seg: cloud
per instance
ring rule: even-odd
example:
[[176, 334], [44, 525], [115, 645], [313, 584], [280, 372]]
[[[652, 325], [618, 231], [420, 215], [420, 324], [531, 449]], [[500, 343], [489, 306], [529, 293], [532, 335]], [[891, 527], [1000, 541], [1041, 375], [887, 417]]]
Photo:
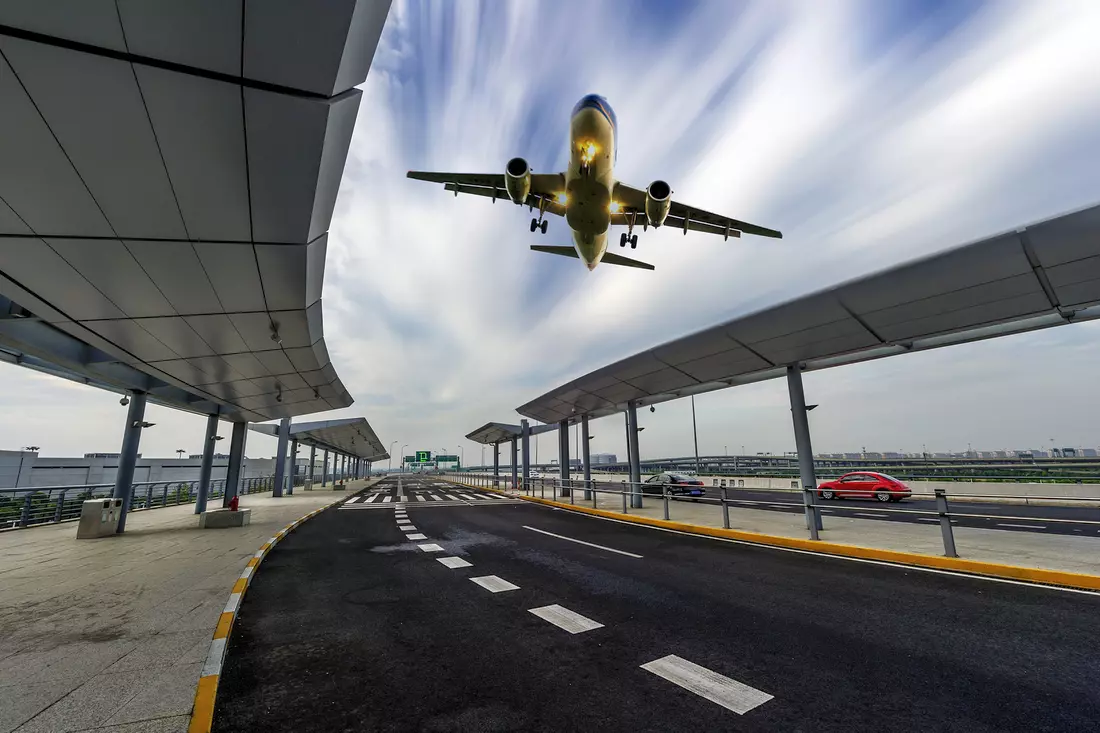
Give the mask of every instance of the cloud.
[[[369, 75], [331, 231], [323, 299], [329, 353], [357, 405], [325, 417], [365, 414], [384, 441], [452, 452], [463, 434], [489, 420], [515, 420], [514, 407], [590, 369], [718, 321], [915, 257], [1100, 200], [1100, 77], [1100, 48], [1090, 30], [1100, 26], [1100, 5], [1090, 2], [1002, 3], [755, 2], [643, 3], [446, 3], [396, 0]], [[1098, 443], [1084, 415], [1096, 411], [1098, 399], [1082, 388], [1096, 359], [1093, 327], [1077, 326], [807, 375], [807, 391], [824, 406], [814, 414], [816, 448], [827, 450], [962, 442], [1041, 444], [1052, 429], [1069, 442]], [[517, 154], [541, 172], [564, 168], [568, 115], [578, 97], [594, 90], [607, 96], [620, 121], [617, 176], [640, 187], [659, 177], [671, 182], [678, 200], [785, 231], [782, 242], [749, 237], [736, 241], [664, 230], [642, 233], [637, 256], [656, 265], [654, 274], [603, 265], [590, 274], [575, 261], [531, 253], [529, 243], [569, 244], [565, 222], [553, 219], [547, 236], [528, 232], [529, 212], [508, 203], [446, 194], [440, 186], [405, 179], [407, 169], [498, 173]], [[777, 382], [728, 390], [696, 400], [702, 450], [792, 448], [784, 384]], [[679, 400], [646, 417], [643, 455], [691, 453], [690, 404]], [[598, 421], [593, 448], [624, 453], [621, 417]], [[61, 442], [72, 452], [90, 450], [95, 424]], [[170, 455], [177, 439], [150, 435], [143, 448]], [[80, 424], [109, 418], [82, 404], [72, 412]], [[18, 399], [9, 385], [2, 394], [5, 406]]]

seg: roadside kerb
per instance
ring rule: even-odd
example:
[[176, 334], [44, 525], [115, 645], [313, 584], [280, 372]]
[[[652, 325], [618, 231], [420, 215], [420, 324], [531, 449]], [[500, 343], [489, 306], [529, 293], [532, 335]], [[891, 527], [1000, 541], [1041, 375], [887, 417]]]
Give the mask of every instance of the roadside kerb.
[[505, 494], [531, 502], [615, 520], [754, 544], [807, 551], [816, 553], [967, 573], [998, 578], [1095, 591], [1100, 591], [1100, 576], [1094, 575], [1027, 567], [941, 556], [865, 547], [825, 541], [803, 539], [665, 520], [592, 508], [535, 497], [514, 494], [487, 487], [477, 487], [461, 482], [454, 482], [474, 488]]
[[341, 495], [333, 501], [306, 514], [287, 525], [263, 544], [250, 560], [234, 584], [227, 604], [218, 621], [198, 683], [188, 733], [210, 733], [218, 684], [229, 637], [242, 599], [259, 565], [275, 546], [299, 525], [336, 504], [346, 500], [347, 496]]

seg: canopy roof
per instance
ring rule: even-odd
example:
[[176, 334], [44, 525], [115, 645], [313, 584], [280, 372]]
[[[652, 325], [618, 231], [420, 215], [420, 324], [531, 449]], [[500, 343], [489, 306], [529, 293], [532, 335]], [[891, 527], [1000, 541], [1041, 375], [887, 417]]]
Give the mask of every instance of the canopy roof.
[[799, 364], [808, 371], [1093, 319], [1100, 313], [1100, 205], [956, 248], [728, 321], [698, 333], [657, 346], [573, 380], [518, 408], [520, 414], [543, 422], [578, 421], [583, 414], [598, 417], [625, 410], [629, 401], [646, 405], [784, 375], [787, 365]]
[[[365, 418], [353, 418], [292, 424], [290, 428], [290, 440], [296, 440], [299, 444], [336, 452], [372, 461], [389, 459], [389, 454]], [[248, 426], [254, 431], [273, 436], [278, 436], [278, 424], [260, 424]]]
[[256, 421], [345, 407], [353, 402], [333, 368], [323, 336], [321, 297], [328, 229], [361, 96], [354, 86], [365, 79], [389, 6], [388, 0], [333, 0], [323, 3], [278, 3], [238, 0], [189, 3], [95, 0], [57, 5], [36, 0], [12, 0], [0, 4], [0, 333], [0, 359], [109, 389], [147, 391], [153, 401], [229, 419]]
[[521, 435], [521, 426], [495, 422], [490, 422], [466, 435], [466, 439], [483, 444], [493, 444], [508, 441]]

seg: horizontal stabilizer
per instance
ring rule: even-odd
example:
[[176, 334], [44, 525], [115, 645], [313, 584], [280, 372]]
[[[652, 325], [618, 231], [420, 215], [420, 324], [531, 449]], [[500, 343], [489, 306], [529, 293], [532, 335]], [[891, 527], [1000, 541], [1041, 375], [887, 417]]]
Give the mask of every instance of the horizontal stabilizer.
[[648, 270], [655, 270], [654, 266], [650, 264], [635, 260], [610, 252], [606, 252], [600, 262], [615, 265], [631, 267]]
[[579, 256], [574, 247], [564, 246], [531, 245], [530, 249], [536, 251], [579, 259]]

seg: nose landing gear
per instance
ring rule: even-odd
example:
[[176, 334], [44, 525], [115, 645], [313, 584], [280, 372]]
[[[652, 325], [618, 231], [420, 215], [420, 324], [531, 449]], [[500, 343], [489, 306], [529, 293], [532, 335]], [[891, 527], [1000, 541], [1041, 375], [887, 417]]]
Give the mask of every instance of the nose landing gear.
[[629, 242], [631, 249], [636, 249], [638, 240], [638, 235], [629, 235], [626, 233], [622, 233], [620, 239], [620, 246], [625, 247]]
[[534, 232], [537, 230], [541, 230], [541, 233], [545, 234], [547, 230], [548, 226], [548, 221], [539, 219], [533, 218], [530, 224], [530, 231]]

